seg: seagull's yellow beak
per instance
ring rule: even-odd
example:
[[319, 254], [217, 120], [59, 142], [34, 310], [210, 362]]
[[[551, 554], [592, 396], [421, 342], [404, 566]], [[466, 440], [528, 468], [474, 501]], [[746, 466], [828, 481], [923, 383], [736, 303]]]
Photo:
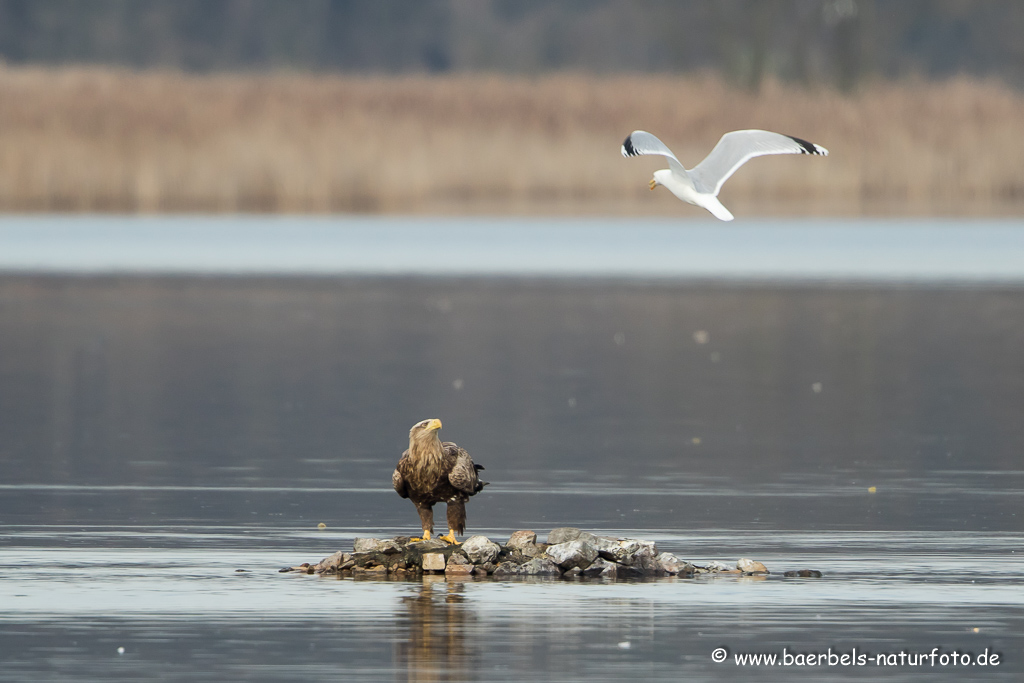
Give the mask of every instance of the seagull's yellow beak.
[[427, 430], [432, 430], [434, 431], [442, 429], [442, 422], [438, 419], [434, 418], [430, 419], [426, 427]]
[[653, 191], [657, 185], [657, 183], [656, 179], [652, 178], [649, 184], [651, 190]]

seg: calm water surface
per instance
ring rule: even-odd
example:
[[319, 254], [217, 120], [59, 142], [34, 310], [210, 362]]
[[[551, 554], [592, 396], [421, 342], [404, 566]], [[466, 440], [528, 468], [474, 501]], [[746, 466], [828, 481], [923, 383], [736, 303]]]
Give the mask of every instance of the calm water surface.
[[[681, 227], [659, 222], [494, 222], [95, 218], [0, 220], [0, 680], [121, 678], [291, 680], [340, 675], [372, 680], [848, 680], [1021, 680], [1024, 654], [1024, 223], [767, 223], [746, 227]], [[389, 476], [412, 423], [433, 416], [486, 467], [491, 486], [469, 503], [469, 531], [502, 540], [514, 529], [570, 526], [647, 538], [695, 563], [759, 558], [775, 573], [764, 579], [725, 577], [618, 583], [553, 581], [360, 581], [277, 573], [277, 569], [349, 548], [353, 537], [409, 534], [418, 518], [390, 489]], [[997, 652], [999, 666], [737, 667], [733, 654], [784, 652]], [[784, 579], [783, 570], [819, 568], [820, 580]], [[729, 651], [725, 664], [711, 661], [719, 646]]]

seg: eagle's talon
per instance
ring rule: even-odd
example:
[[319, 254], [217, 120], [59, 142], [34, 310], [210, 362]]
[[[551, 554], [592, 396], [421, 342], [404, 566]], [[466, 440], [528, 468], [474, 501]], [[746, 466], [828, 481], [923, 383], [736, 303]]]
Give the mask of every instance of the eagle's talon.
[[456, 539], [454, 530], [450, 530], [448, 535], [444, 536], [439, 536], [437, 540], [441, 540], [451, 545], [461, 545]]

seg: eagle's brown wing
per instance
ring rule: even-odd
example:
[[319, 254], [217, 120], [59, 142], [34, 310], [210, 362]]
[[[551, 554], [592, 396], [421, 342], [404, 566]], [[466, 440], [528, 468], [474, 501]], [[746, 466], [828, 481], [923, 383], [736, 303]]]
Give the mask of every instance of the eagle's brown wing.
[[399, 464], [394, 471], [392, 477], [393, 486], [396, 492], [403, 498], [409, 498], [406, 483], [400, 471], [402, 463], [408, 458], [409, 452], [407, 449], [403, 454], [399, 462]]
[[475, 465], [467, 452], [452, 442], [446, 442], [442, 445], [448, 459], [454, 463], [448, 475], [449, 482], [457, 489], [469, 495], [473, 495], [481, 490], [488, 482], [481, 483], [478, 478], [477, 471], [485, 468]]

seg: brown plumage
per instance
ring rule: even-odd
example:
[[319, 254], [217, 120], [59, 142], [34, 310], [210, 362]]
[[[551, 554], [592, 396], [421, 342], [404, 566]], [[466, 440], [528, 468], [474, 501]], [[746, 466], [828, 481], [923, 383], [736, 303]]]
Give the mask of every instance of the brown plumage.
[[439, 419], [429, 419], [418, 423], [410, 429], [410, 447], [404, 452], [392, 476], [393, 487], [400, 496], [412, 500], [421, 518], [424, 539], [429, 539], [433, 530], [433, 504], [440, 502], [446, 502], [449, 534], [439, 538], [455, 544], [455, 535], [464, 533], [466, 516], [465, 503], [469, 497], [480, 491], [488, 482], [479, 481], [477, 472], [485, 468], [475, 465], [467, 452], [452, 442], [441, 442], [437, 434], [442, 425]]

